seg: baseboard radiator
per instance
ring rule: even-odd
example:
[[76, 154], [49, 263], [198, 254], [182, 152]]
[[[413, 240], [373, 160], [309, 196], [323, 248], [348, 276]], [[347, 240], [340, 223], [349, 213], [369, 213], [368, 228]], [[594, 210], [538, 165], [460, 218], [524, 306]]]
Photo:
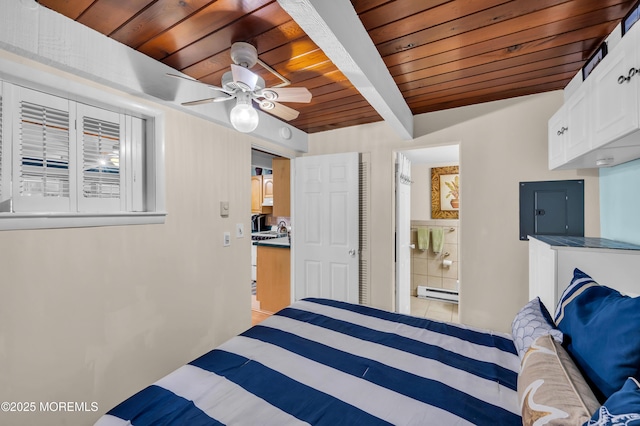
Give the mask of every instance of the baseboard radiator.
[[423, 286], [417, 286], [417, 297], [419, 298], [435, 300], [448, 302], [457, 304], [459, 300], [459, 293], [455, 290], [451, 290], [443, 288], [438, 288]]

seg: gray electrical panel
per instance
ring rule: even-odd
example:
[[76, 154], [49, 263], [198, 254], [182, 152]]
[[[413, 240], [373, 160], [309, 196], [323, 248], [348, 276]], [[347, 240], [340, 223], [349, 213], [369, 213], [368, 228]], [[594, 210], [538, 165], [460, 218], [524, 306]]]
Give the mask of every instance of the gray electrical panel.
[[549, 235], [572, 236], [584, 236], [584, 180], [565, 180], [560, 181], [520, 182], [520, 240], [528, 240], [527, 235]]

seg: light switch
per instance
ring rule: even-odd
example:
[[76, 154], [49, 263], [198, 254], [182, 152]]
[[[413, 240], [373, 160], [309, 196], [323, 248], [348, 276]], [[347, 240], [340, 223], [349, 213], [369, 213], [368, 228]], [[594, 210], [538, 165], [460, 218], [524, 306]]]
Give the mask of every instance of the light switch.
[[229, 215], [229, 202], [227, 201], [221, 201], [220, 204], [220, 213], [221, 217], [228, 217]]
[[236, 237], [239, 238], [243, 238], [244, 236], [244, 228], [242, 223], [237, 223], [236, 226]]
[[230, 246], [231, 243], [230, 232], [224, 232], [223, 235], [223, 246], [225, 247]]

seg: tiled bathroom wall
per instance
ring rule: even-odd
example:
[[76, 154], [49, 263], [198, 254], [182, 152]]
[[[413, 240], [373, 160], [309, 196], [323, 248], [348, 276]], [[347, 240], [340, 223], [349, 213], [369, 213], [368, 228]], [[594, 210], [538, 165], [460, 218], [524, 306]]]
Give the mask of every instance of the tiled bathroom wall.
[[[411, 286], [412, 296], [417, 296], [417, 286], [424, 286], [449, 289], [454, 290], [458, 290], [459, 264], [458, 258], [459, 236], [459, 220], [439, 220], [417, 220], [411, 221], [411, 241], [416, 248], [412, 249], [411, 266]], [[432, 250], [432, 243], [430, 239], [429, 250], [418, 250], [417, 237], [417, 231], [418, 227], [439, 227], [443, 228], [444, 245], [442, 253], [436, 255]], [[443, 260], [452, 260], [452, 266], [443, 266]]]

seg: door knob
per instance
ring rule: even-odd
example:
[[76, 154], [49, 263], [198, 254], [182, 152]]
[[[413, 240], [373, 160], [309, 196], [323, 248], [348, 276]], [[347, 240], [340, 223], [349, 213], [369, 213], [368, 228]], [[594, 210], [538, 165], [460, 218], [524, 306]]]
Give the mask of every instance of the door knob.
[[416, 245], [415, 247], [415, 244], [410, 244], [409, 247], [411, 249], [415, 249]]
[[355, 257], [356, 253], [356, 250], [355, 249], [351, 249], [350, 251], [349, 249], [349, 254], [351, 257]]

